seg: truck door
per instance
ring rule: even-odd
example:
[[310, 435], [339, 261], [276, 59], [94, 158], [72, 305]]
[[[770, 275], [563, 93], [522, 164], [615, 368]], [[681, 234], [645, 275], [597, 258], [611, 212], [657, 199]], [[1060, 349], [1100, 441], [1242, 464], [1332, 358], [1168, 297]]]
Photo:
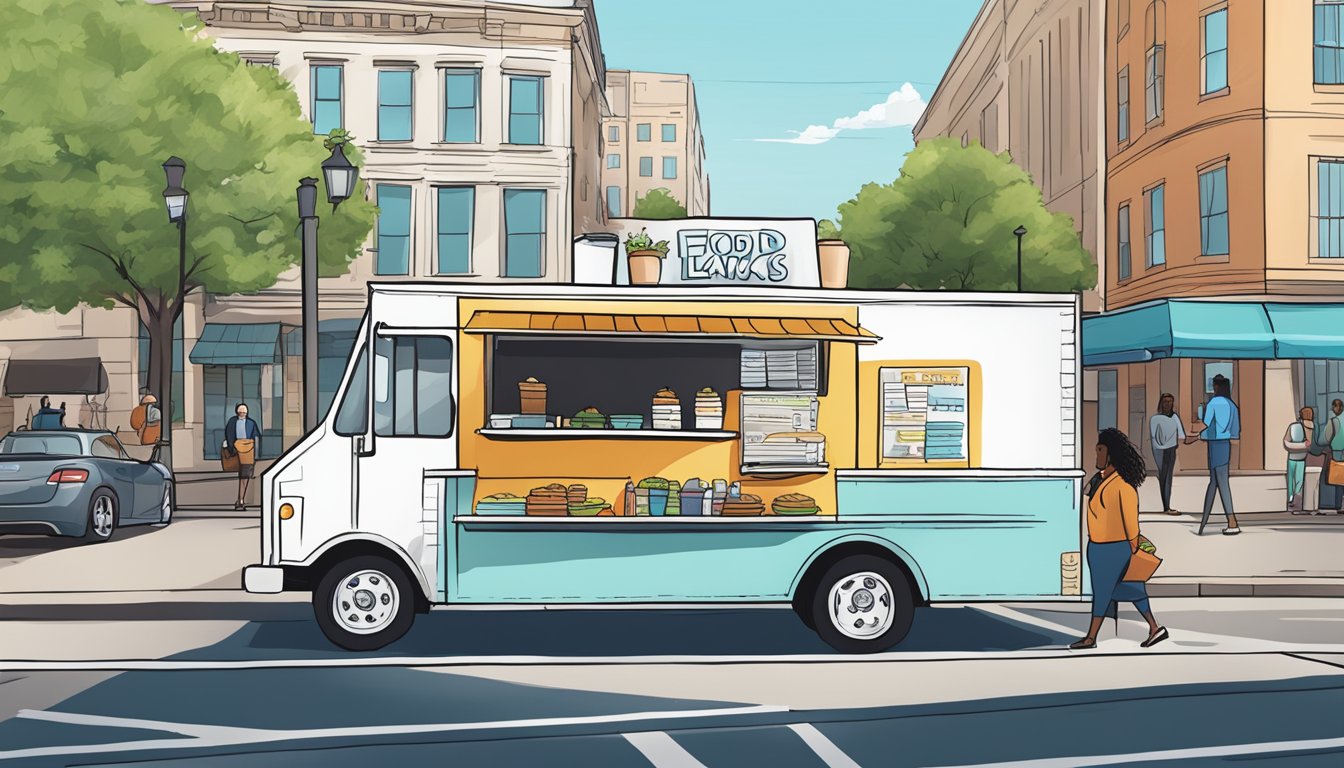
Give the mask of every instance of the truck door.
[[426, 534], [422, 524], [425, 468], [454, 468], [457, 462], [453, 331], [444, 329], [389, 329], [380, 324], [373, 335], [370, 380], [372, 415], [371, 433], [365, 441], [357, 441], [357, 527], [387, 536], [391, 540], [406, 545], [411, 558], [420, 559]]

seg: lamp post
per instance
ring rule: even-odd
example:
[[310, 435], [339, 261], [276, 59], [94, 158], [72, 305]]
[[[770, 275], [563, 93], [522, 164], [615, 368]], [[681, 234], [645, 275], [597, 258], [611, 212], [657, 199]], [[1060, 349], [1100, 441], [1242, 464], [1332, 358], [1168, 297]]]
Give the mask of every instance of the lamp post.
[[[182, 186], [186, 168], [185, 162], [176, 156], [172, 156], [162, 164], [166, 178], [166, 186], [163, 193], [169, 221], [176, 224], [179, 231], [179, 262], [177, 290], [173, 316], [168, 326], [167, 343], [171, 349], [167, 355], [160, 354], [160, 359], [168, 359], [168, 365], [161, 367], [158, 385], [161, 407], [161, 436], [155, 452], [162, 463], [171, 468], [171, 425], [175, 406], [172, 395], [172, 361], [173, 329], [176, 325], [176, 315], [182, 311], [181, 303], [185, 297], [185, 283], [186, 239], [188, 191]], [[160, 332], [160, 344], [164, 342]], [[166, 452], [159, 450], [167, 447]]]
[[[310, 432], [316, 427], [318, 419], [318, 282], [319, 268], [317, 239], [319, 220], [316, 213], [317, 179], [307, 177], [301, 180], [297, 192], [298, 211], [301, 224], [302, 259], [301, 264], [301, 284], [304, 398], [304, 432]], [[358, 175], [357, 169], [345, 156], [342, 142], [335, 142], [330, 157], [322, 163], [321, 167], [327, 189], [327, 197], [334, 211], [338, 205], [352, 194]]]
[[1023, 225], [1019, 225], [1013, 232], [1017, 239], [1017, 291], [1022, 292], [1022, 239], [1028, 230]]

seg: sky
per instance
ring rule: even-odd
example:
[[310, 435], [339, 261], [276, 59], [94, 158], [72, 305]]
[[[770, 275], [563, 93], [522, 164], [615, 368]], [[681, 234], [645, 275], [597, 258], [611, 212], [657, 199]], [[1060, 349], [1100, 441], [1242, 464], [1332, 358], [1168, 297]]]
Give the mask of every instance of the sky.
[[911, 130], [979, 9], [980, 0], [594, 0], [607, 68], [690, 74], [695, 83], [711, 185], [711, 213], [716, 216], [786, 216], [834, 218], [837, 207], [870, 181], [889, 182], [897, 177], [904, 156], [913, 146]]

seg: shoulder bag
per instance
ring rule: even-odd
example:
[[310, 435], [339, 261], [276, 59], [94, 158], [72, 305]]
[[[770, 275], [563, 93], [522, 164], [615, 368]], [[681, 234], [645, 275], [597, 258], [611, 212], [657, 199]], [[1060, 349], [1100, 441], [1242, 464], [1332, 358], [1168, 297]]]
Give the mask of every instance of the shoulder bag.
[[1145, 582], [1149, 581], [1163, 561], [1153, 552], [1144, 551], [1143, 545], [1153, 543], [1140, 533], [1138, 537], [1140, 548], [1132, 554], [1128, 567], [1122, 580], [1129, 582]]

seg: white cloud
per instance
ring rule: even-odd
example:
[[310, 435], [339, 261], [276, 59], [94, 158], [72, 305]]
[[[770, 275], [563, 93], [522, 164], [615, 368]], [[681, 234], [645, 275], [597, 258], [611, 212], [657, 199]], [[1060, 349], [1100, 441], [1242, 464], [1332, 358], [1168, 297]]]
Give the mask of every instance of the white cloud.
[[849, 131], [906, 126], [913, 126], [918, 120], [926, 106], [921, 96], [911, 83], [907, 82], [899, 89], [891, 93], [884, 102], [877, 104], [854, 115], [837, 118], [831, 126], [810, 125], [803, 131], [787, 131], [796, 134], [791, 138], [758, 138], [753, 141], [810, 145], [826, 143], [844, 131]]

